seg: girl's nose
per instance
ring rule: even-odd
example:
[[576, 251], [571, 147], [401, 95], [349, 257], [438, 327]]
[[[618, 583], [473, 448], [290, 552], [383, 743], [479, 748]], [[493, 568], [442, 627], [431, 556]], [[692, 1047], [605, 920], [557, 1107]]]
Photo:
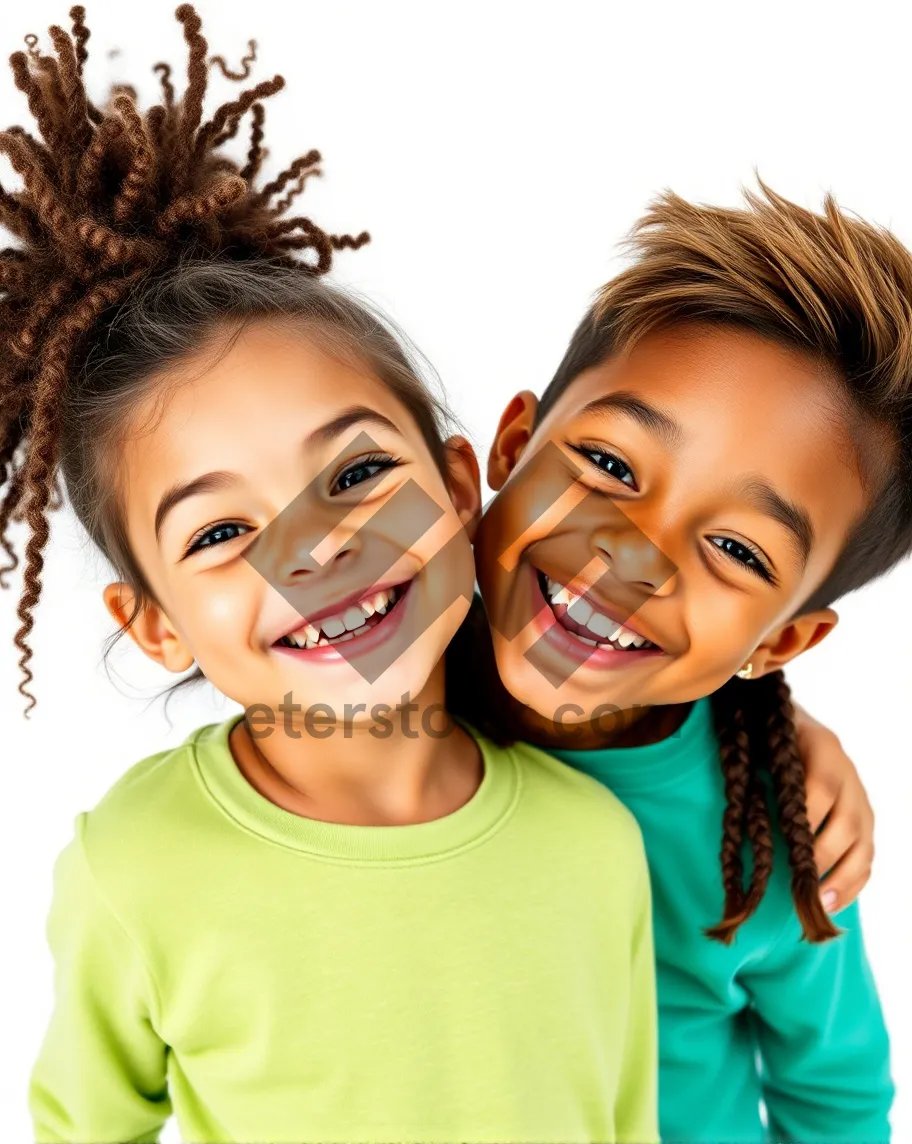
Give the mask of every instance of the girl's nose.
[[251, 547], [250, 558], [255, 567], [277, 589], [336, 573], [353, 562], [362, 544], [356, 523], [345, 519], [350, 512], [321, 511], [321, 506], [305, 503], [289, 506], [265, 528]]
[[351, 563], [355, 557], [358, 546], [357, 535], [351, 535], [340, 547], [323, 559], [318, 558], [322, 539], [313, 544], [308, 538], [298, 538], [290, 546], [289, 551], [280, 558], [277, 567], [277, 576], [280, 583], [287, 584], [318, 574], [330, 575]]
[[290, 519], [286, 522], [278, 553], [277, 572], [281, 583], [289, 583], [318, 574], [333, 574], [352, 562], [362, 546], [358, 523], [349, 512], [341, 513], [320, 513], [317, 519], [311, 513], [306, 520], [299, 513], [296, 519]]

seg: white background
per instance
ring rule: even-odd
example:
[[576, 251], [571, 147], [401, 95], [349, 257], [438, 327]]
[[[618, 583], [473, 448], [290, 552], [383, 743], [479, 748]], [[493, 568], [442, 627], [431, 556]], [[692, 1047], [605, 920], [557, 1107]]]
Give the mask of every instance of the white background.
[[[592, 291], [616, 270], [614, 246], [656, 192], [667, 186], [692, 199], [732, 204], [755, 167], [778, 190], [811, 207], [831, 188], [842, 204], [892, 228], [912, 245], [912, 94], [908, 82], [912, 19], [905, 6], [881, 0], [855, 5], [792, 3], [555, 3], [300, 2], [215, 0], [199, 5], [211, 49], [238, 61], [251, 35], [261, 43], [255, 78], [283, 72], [289, 87], [267, 105], [267, 140], [276, 163], [318, 146], [324, 153], [326, 176], [311, 183], [300, 205], [327, 227], [373, 231], [373, 245], [339, 257], [339, 277], [374, 299], [398, 321], [437, 366], [455, 408], [482, 454], [501, 408], [516, 389], [544, 388]], [[69, 839], [75, 814], [93, 805], [124, 768], [235, 709], [208, 690], [170, 704], [170, 724], [150, 697], [171, 680], [123, 642], [107, 677], [100, 664], [102, 640], [111, 631], [100, 593], [107, 577], [72, 518], [56, 517], [34, 636], [37, 710], [23, 720], [12, 639], [19, 580], [2, 597], [0, 660], [3, 920], [0, 1079], [3, 1139], [20, 1142], [32, 1138], [25, 1102], [28, 1075], [51, 1008], [51, 965], [44, 937], [53, 859]], [[790, 672], [799, 699], [836, 728], [861, 769], [878, 816], [876, 873], [862, 900], [868, 945], [891, 1029], [899, 1094], [893, 1123], [897, 1141], [912, 1140], [912, 1012], [908, 983], [912, 781], [908, 741], [912, 570], [908, 566], [843, 603], [841, 628]], [[151, 64], [185, 58], [172, 3], [89, 1], [90, 85], [97, 97], [111, 80], [129, 80], [154, 95]], [[67, 21], [68, 0], [2, 4], [0, 46], [6, 55], [22, 46], [23, 34]], [[8, 77], [0, 90], [0, 125], [26, 121], [24, 102]], [[213, 91], [234, 96], [237, 88], [216, 75]]]

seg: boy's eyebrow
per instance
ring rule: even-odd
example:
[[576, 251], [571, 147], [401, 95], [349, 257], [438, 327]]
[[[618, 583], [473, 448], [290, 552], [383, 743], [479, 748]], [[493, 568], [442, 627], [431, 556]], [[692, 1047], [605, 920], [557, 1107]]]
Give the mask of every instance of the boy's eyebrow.
[[[739, 487], [738, 493], [752, 503], [762, 512], [782, 525], [792, 533], [802, 565], [806, 564], [814, 541], [814, 530], [809, 514], [801, 507], [780, 494], [768, 481], [760, 477], [747, 478]], [[603, 395], [587, 404], [582, 410], [582, 414], [618, 411], [626, 414], [673, 446], [680, 443], [683, 437], [683, 431], [679, 423], [662, 410], [626, 390]]]
[[618, 391], [603, 395], [590, 402], [581, 410], [581, 414], [589, 414], [616, 411], [625, 413], [649, 431], [659, 436], [670, 446], [679, 444], [684, 434], [679, 423], [666, 413], [632, 393], [625, 391]]
[[[241, 479], [238, 474], [230, 471], [213, 471], [199, 476], [187, 482], [175, 484], [162, 495], [156, 510], [154, 524], [156, 541], [160, 543], [160, 533], [167, 515], [180, 503], [190, 497], [223, 490], [241, 484]], [[313, 431], [305, 440], [305, 445], [324, 444], [334, 439], [353, 426], [365, 422], [377, 424], [402, 436], [401, 432], [393, 422], [380, 413], [365, 406], [355, 406], [344, 411]]]
[[748, 477], [738, 486], [738, 493], [752, 503], [760, 511], [778, 522], [792, 533], [802, 565], [806, 565], [814, 540], [814, 529], [809, 514], [800, 506], [782, 496], [768, 481], [761, 477]]

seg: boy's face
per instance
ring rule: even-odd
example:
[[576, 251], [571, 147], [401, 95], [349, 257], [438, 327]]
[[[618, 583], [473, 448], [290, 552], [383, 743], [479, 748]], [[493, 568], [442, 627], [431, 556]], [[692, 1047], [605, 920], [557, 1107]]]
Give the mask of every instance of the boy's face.
[[685, 702], [709, 694], [751, 660], [755, 676], [777, 668], [825, 635], [837, 620], [829, 609], [790, 619], [827, 576], [867, 500], [837, 385], [806, 357], [747, 331], [696, 324], [648, 334], [630, 353], [618, 355], [576, 378], [533, 433], [536, 399], [529, 393], [515, 398], [502, 418], [489, 463], [489, 482], [499, 494], [488, 507], [475, 544], [478, 577], [491, 627], [499, 672], [511, 694], [549, 721], [598, 724], [612, 709]]

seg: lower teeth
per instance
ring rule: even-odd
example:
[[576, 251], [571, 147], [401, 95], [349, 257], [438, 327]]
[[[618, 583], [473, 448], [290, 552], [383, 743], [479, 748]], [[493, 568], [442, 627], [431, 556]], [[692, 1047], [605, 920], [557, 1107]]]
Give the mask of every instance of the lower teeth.
[[[321, 635], [315, 644], [307, 642], [307, 648], [329, 646], [352, 639], [356, 636], [360, 636], [372, 630], [372, 625], [365, 623], [356, 629], [345, 632], [338, 636], [330, 638]], [[384, 608], [373, 613], [380, 622], [386, 616], [400, 597], [400, 593], [394, 591]], [[286, 637], [280, 642], [286, 646], [301, 650], [297, 645]]]

